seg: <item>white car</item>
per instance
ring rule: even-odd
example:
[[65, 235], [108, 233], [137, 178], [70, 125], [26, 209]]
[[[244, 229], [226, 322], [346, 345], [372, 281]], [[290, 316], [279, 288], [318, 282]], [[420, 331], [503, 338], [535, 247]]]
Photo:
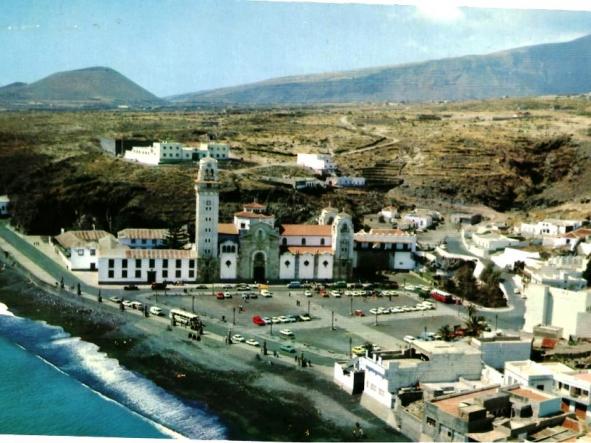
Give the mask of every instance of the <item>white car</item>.
[[274, 315], [271, 319], [272, 323], [274, 324], [281, 323], [281, 321], [279, 317], [275, 316]]
[[294, 337], [294, 334], [292, 330], [288, 329], [283, 329], [279, 331], [280, 334], [287, 337]]
[[272, 293], [268, 290], [266, 289], [264, 289], [260, 291], [261, 296], [266, 297], [272, 297]]
[[257, 347], [261, 346], [260, 345], [258, 341], [252, 338], [247, 340], [246, 339], [245, 343], [252, 346]]
[[241, 335], [240, 334], [236, 334], [232, 336], [232, 340], [236, 342], [245, 342], [245, 338]]
[[305, 314], [300, 314], [299, 317], [301, 321], [310, 321], [311, 319], [311, 317], [309, 315]]
[[404, 311], [397, 307], [391, 307], [390, 309], [390, 313], [400, 313], [404, 312]]
[[379, 312], [377, 308], [372, 308], [368, 310], [370, 311], [369, 312], [374, 315], [379, 314]]
[[339, 298], [341, 297], [341, 293], [338, 291], [334, 290], [329, 293], [334, 297]]
[[383, 307], [378, 307], [377, 310], [378, 310], [378, 314], [388, 314], [390, 313], [390, 309], [387, 309]]
[[304, 293], [305, 296], [308, 297], [312, 297], [312, 292], [309, 290], [305, 290]]
[[162, 316], [163, 314], [164, 316], [163, 311], [160, 307], [155, 306], [151, 306], [149, 310], [150, 314], [157, 316]]
[[133, 303], [132, 301], [126, 300], [122, 302], [123, 306], [125, 306], [127, 308], [131, 308]]
[[286, 316], [279, 316], [278, 318], [280, 323], [286, 323], [290, 322], [290, 319]]
[[404, 337], [403, 340], [404, 341], [410, 344], [411, 344], [416, 341], [416, 338], [412, 336], [408, 335]]

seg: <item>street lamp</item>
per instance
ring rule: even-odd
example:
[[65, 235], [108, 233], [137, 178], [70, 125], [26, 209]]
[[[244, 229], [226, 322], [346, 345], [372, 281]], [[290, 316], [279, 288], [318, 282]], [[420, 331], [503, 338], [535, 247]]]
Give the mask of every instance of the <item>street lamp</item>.
[[192, 312], [195, 313], [195, 295], [192, 295]]
[[236, 315], [235, 315], [236, 313], [236, 308], [234, 307], [232, 308], [233, 314], [233, 325], [237, 324], [236, 323], [235, 321]]

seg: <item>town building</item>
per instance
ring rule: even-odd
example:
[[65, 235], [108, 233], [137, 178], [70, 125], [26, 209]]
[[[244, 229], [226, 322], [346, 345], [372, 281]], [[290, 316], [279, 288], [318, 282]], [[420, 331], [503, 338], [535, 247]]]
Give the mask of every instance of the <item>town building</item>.
[[453, 213], [450, 217], [451, 222], [454, 224], [463, 224], [474, 225], [480, 223], [482, 220], [482, 215], [477, 213], [471, 214], [473, 213]]
[[587, 228], [580, 228], [558, 236], [552, 236], [544, 237], [543, 242], [543, 246], [555, 249], [562, 248], [571, 251], [576, 251], [579, 245], [591, 241], [591, 229]]
[[517, 383], [521, 385], [535, 388], [561, 397], [562, 403], [562, 410], [575, 413], [577, 417], [591, 423], [591, 370], [576, 370], [558, 362], [537, 363], [530, 360], [520, 361], [507, 362], [505, 366], [505, 384]]
[[553, 256], [546, 261], [536, 260], [529, 260], [525, 262], [524, 273], [527, 281], [537, 284], [541, 284], [564, 289], [579, 290], [584, 289], [587, 285], [587, 281], [582, 275], [587, 265], [587, 258], [582, 256]]
[[118, 232], [117, 237], [120, 243], [131, 248], [139, 248], [146, 249], [161, 248], [165, 246], [166, 241], [168, 234], [168, 229], [146, 229], [128, 228]]
[[387, 206], [383, 208], [382, 208], [380, 212], [378, 212], [378, 217], [382, 217], [385, 223], [394, 223], [398, 217], [399, 216], [397, 207], [392, 206]]
[[1, 195], [0, 198], [0, 217], [5, 217], [9, 215], [9, 210], [10, 200], [8, 196], [6, 195]]
[[519, 230], [520, 234], [526, 237], [534, 237], [557, 236], [571, 232], [581, 227], [583, 222], [582, 220], [547, 219], [536, 223], [521, 223]]
[[333, 176], [326, 178], [326, 185], [332, 187], [339, 187], [343, 188], [352, 187], [364, 187], [366, 183], [366, 179], [364, 177], [350, 176]]
[[591, 289], [577, 290], [564, 289], [541, 284], [531, 283], [526, 286], [524, 292], [525, 300], [525, 323], [523, 328], [524, 332], [531, 332], [539, 325], [549, 325], [562, 328], [563, 338], [567, 339], [571, 337], [591, 338]]
[[97, 252], [100, 239], [105, 238], [114, 238], [111, 233], [101, 230], [83, 230], [63, 232], [63, 229], [61, 234], [55, 237], [53, 242], [56, 247], [56, 250], [68, 269], [72, 271], [86, 270], [95, 271], [98, 267], [98, 258], [99, 254]]
[[562, 411], [560, 397], [532, 388], [516, 386], [503, 387], [494, 385], [469, 392], [458, 393], [437, 397], [424, 403], [424, 413], [421, 440], [452, 442], [537, 441], [544, 439], [544, 431], [549, 437], [560, 435], [561, 439], [548, 441], [563, 441], [562, 438], [574, 439], [585, 432], [577, 422], [574, 414]]
[[507, 361], [529, 359], [531, 355], [532, 341], [530, 338], [526, 338], [516, 335], [508, 334], [499, 330], [489, 332], [485, 332], [479, 337], [471, 338], [471, 345], [481, 352], [482, 363], [500, 371], [504, 368]]
[[519, 246], [522, 242], [518, 239], [516, 239], [505, 236], [496, 231], [484, 230], [486, 231], [472, 233], [471, 240], [474, 245], [482, 251], [483, 256], [487, 256], [492, 253], [502, 250], [508, 247], [512, 247]]
[[436, 222], [441, 221], [441, 216], [439, 212], [426, 209], [416, 209], [406, 215], [402, 218], [408, 223], [409, 227], [419, 230], [425, 230], [432, 226]]
[[405, 270], [413, 270], [416, 264], [414, 257], [416, 250], [416, 236], [402, 231], [398, 229], [378, 229], [372, 228], [369, 232], [361, 231], [355, 233], [354, 237], [356, 254], [354, 264], [355, 268], [360, 269], [367, 269], [384, 270], [388, 269]]
[[332, 175], [336, 172], [337, 168], [329, 154], [319, 154], [297, 153], [297, 165], [304, 167], [312, 169], [316, 174], [321, 175]]
[[156, 165], [168, 163], [175, 163], [187, 161], [198, 161], [206, 157], [210, 157], [221, 160], [229, 158], [229, 145], [218, 143], [202, 143], [197, 147], [185, 146], [181, 143], [175, 142], [161, 141], [163, 142], [155, 142], [150, 146], [135, 146], [131, 149], [125, 151], [124, 158], [128, 160], [151, 165]]

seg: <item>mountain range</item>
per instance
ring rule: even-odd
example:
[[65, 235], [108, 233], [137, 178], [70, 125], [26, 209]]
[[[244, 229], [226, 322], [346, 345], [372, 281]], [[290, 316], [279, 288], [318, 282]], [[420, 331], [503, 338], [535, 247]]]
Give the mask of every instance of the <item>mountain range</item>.
[[123, 105], [138, 106], [245, 105], [281, 105], [300, 104], [483, 99], [495, 97], [586, 93], [591, 91], [591, 34], [569, 42], [538, 45], [513, 49], [485, 55], [474, 55], [400, 65], [330, 73], [285, 77], [232, 87], [159, 98], [152, 94], [113, 69], [98, 67], [56, 73], [31, 84], [14, 83], [0, 88], [0, 106], [6, 107], [36, 105], [60, 107], [83, 106], [109, 107]]

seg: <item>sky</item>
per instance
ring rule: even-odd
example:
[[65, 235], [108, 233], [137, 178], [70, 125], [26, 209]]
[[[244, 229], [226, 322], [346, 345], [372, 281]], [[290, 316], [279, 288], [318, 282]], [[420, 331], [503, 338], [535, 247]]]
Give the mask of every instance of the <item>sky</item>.
[[[276, 0], [0, 0], [0, 86], [17, 81], [33, 82], [55, 72], [94, 66], [109, 66], [160, 97], [252, 82], [282, 76], [336, 71], [397, 64], [471, 54], [481, 54], [527, 45], [570, 40], [591, 33], [591, 1], [586, 1], [588, 8], [579, 0], [546, 1], [547, 7], [572, 10], [490, 9], [491, 4], [528, 8], [527, 0], [452, 0], [448, 1], [410, 0], [397, 2], [385, 0], [316, 0], [298, 1]], [[541, 7], [545, 0], [537, 0], [534, 5]]]

